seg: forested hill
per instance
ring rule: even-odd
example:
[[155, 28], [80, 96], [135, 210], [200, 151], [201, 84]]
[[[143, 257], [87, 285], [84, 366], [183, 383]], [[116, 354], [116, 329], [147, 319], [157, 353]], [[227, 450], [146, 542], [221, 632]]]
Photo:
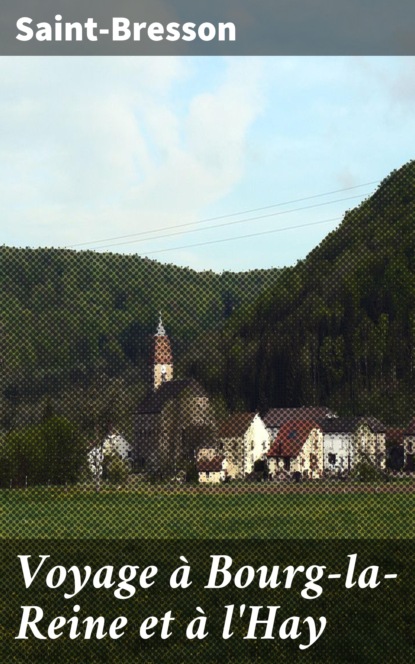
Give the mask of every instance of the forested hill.
[[203, 380], [211, 390], [223, 394], [231, 408], [265, 409], [270, 406], [295, 406], [305, 404], [329, 405], [342, 413], [366, 414], [370, 412], [389, 422], [405, 423], [415, 411], [415, 163], [411, 162], [386, 178], [372, 197], [345, 215], [343, 222], [305, 260], [288, 270], [251, 306], [237, 312], [230, 320], [220, 338], [207, 356], [196, 349], [187, 359], [188, 371]]
[[3, 428], [9, 429], [26, 421], [38, 421], [44, 409], [52, 409], [71, 418], [82, 418], [85, 428], [92, 428], [97, 420], [130, 420], [134, 401], [148, 388], [147, 375], [151, 339], [156, 330], [159, 310], [163, 311], [163, 321], [172, 340], [176, 363], [194, 340], [207, 332], [212, 332], [236, 310], [276, 280], [279, 270], [260, 270], [243, 273], [228, 273], [199, 272], [132, 256], [53, 249], [17, 249], [3, 246], [0, 250], [1, 295], [0, 304], [1, 415]]
[[149, 348], [161, 310], [174, 347], [176, 374], [199, 377], [212, 394], [225, 398], [229, 408], [265, 409], [269, 406], [312, 404], [330, 405], [341, 413], [372, 413], [391, 423], [405, 423], [415, 412], [415, 162], [410, 163], [389, 176], [370, 199], [346, 214], [343, 223], [301, 262], [291, 269], [228, 273], [199, 272], [132, 256], [53, 249], [30, 249], [0, 248], [0, 405], [1, 411], [0, 432], [28, 422], [37, 422], [52, 411], [76, 420], [86, 432], [110, 422], [120, 424], [128, 434], [134, 405], [146, 390]]

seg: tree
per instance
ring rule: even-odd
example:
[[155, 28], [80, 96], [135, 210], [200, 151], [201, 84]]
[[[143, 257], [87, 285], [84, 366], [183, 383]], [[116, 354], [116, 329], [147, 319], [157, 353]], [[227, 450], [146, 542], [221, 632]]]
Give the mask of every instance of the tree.
[[359, 455], [358, 460], [355, 464], [351, 472], [351, 476], [354, 478], [364, 482], [374, 482], [384, 480], [386, 476], [384, 472], [377, 466], [373, 463], [367, 454], [360, 452]]
[[16, 485], [24, 486], [27, 482], [33, 485], [50, 483], [55, 484], [73, 483], [78, 479], [86, 459], [86, 443], [75, 425], [65, 418], [57, 417], [52, 417], [38, 425], [26, 427], [13, 431], [6, 435], [4, 443], [1, 449], [0, 482], [1, 486], [9, 486], [10, 479]]

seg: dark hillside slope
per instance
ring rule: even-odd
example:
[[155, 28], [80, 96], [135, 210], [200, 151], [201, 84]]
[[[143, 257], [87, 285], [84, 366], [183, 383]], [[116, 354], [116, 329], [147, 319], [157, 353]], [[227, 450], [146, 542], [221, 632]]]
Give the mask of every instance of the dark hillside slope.
[[344, 413], [362, 414], [370, 412], [391, 422], [407, 421], [415, 409], [415, 162], [410, 162], [386, 178], [372, 197], [353, 210], [347, 212], [341, 225], [295, 267], [284, 271], [273, 287], [264, 292], [253, 305], [241, 309], [234, 314], [206, 357], [195, 351], [188, 356], [188, 370], [213, 390], [224, 395], [231, 408], [263, 409], [272, 406], [296, 406], [304, 404], [328, 405]]
[[151, 337], [156, 331], [159, 309], [163, 311], [163, 319], [173, 344], [176, 365], [193, 340], [206, 332], [212, 332], [237, 309], [277, 278], [278, 270], [260, 270], [243, 273], [227, 273], [199, 272], [132, 256], [86, 251], [78, 252], [62, 249], [18, 249], [2, 246], [0, 250], [0, 387], [1, 427], [8, 429], [27, 421], [39, 421], [45, 408], [74, 419], [80, 417], [85, 428], [92, 428], [96, 420], [129, 421], [134, 402], [148, 389], [147, 377]]

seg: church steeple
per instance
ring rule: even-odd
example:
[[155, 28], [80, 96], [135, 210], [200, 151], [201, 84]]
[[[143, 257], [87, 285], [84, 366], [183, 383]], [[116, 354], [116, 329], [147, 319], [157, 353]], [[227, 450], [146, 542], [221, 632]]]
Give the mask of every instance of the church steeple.
[[166, 334], [165, 329], [162, 322], [162, 315], [160, 311], [159, 313], [159, 323], [157, 331], [156, 336], [166, 336]]
[[156, 391], [162, 383], [169, 381], [173, 379], [173, 359], [170, 341], [166, 333], [162, 320], [161, 311], [156, 334], [154, 336], [154, 347], [153, 370], [153, 385]]

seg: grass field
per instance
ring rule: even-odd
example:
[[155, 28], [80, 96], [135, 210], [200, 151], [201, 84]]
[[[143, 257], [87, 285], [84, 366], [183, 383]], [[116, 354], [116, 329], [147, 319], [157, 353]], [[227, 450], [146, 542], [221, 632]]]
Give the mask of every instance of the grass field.
[[[120, 491], [106, 488], [99, 492], [77, 488], [20, 489], [0, 491], [0, 572], [0, 660], [6, 662], [58, 662], [98, 664], [102, 662], [143, 662], [150, 664], [197, 661], [201, 664], [223, 661], [238, 664], [257, 662], [306, 663], [405, 664], [415, 657], [413, 550], [411, 543], [403, 539], [414, 538], [415, 491], [411, 483], [398, 485], [359, 486], [321, 485], [275, 487], [242, 485], [238, 487], [178, 487], [144, 486]], [[204, 590], [213, 553], [230, 555], [235, 570], [242, 566], [302, 565], [306, 567], [323, 564], [328, 571], [345, 574], [349, 554], [357, 554], [359, 571], [368, 565], [379, 565], [382, 571], [399, 573], [398, 581], [382, 583], [376, 590], [345, 590], [343, 581], [324, 581], [324, 593], [310, 604], [298, 593], [304, 582], [302, 575], [293, 590], [259, 588], [254, 584], [242, 590], [233, 585], [217, 592]], [[33, 565], [40, 554], [50, 556], [45, 568], [89, 565], [94, 571], [106, 565], [118, 571], [124, 565], [156, 565], [159, 570], [158, 582], [149, 591], [139, 590], [125, 603], [116, 598], [112, 587], [96, 589], [89, 583], [74, 600], [63, 601], [64, 587], [51, 590], [45, 583], [46, 572], [40, 572], [29, 589], [24, 586], [17, 555], [32, 555]], [[80, 616], [127, 616], [129, 627], [121, 641], [98, 639], [16, 640], [23, 605], [43, 607], [45, 628], [55, 616], [71, 617], [79, 596]], [[224, 641], [221, 630], [225, 605], [277, 606], [278, 615], [275, 640], [245, 640], [246, 623], [235, 619], [235, 636]], [[322, 638], [307, 651], [300, 651], [297, 640], [284, 640], [278, 636], [279, 623], [293, 615], [304, 618], [308, 615], [327, 616], [328, 626]], [[140, 637], [139, 624], [149, 616], [161, 616], [169, 609], [175, 617], [173, 638], [165, 641], [157, 635], [148, 641]], [[195, 607], [201, 607], [208, 617], [209, 637], [197, 642], [185, 638], [184, 628], [195, 615]], [[171, 590], [168, 580], [183, 554], [190, 563], [192, 583], [185, 591]], [[221, 542], [202, 541], [227, 538], [235, 541]]]
[[76, 489], [30, 489], [0, 492], [0, 538], [158, 538], [167, 539], [190, 538], [194, 539], [241, 538], [306, 538], [315, 539], [360, 538], [405, 539], [415, 537], [415, 492], [382, 493], [354, 492], [339, 494], [292, 492], [273, 493], [243, 492], [239, 494], [227, 492], [202, 492], [140, 490], [121, 492], [115, 490], [98, 493]]

